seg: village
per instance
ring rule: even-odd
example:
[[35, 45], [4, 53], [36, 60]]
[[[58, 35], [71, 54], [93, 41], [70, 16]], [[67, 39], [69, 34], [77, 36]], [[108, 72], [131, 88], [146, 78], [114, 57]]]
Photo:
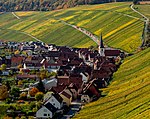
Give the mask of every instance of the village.
[[[27, 111], [18, 110], [11, 106], [7, 109], [7, 115], [11, 117], [24, 116], [32, 116], [38, 119], [55, 118], [60, 118], [65, 119], [69, 118], [73, 116], [71, 110], [77, 112], [81, 109], [84, 104], [97, 100], [103, 96], [101, 89], [107, 87], [112, 78], [113, 73], [117, 70], [122, 60], [125, 56], [125, 53], [117, 49], [109, 48], [104, 46], [102, 37], [101, 35], [99, 42], [98, 50], [93, 50], [89, 48], [73, 48], [66, 46], [57, 46], [53, 44], [46, 44], [42, 42], [37, 41], [25, 42], [8, 42], [0, 41], [0, 80], [0, 88], [3, 89], [0, 93], [1, 97], [0, 98], [0, 103], [24, 105], [26, 103], [31, 104], [32, 102], [36, 102], [31, 111], [27, 115]], [[75, 107], [78, 105], [77, 109]]]

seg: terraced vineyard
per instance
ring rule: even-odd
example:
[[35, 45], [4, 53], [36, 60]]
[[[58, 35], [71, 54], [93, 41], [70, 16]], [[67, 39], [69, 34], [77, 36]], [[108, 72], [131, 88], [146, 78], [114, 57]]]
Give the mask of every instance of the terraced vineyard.
[[76, 115], [74, 119], [91, 119], [89, 118], [96, 119], [100, 119], [98, 118], [105, 119], [134, 119], [149, 119], [150, 117], [150, 85], [150, 66], [150, 48], [147, 49], [139, 53], [127, 58], [126, 59], [119, 69], [114, 75], [113, 80], [111, 83], [111, 85], [107, 88], [103, 90], [103, 94], [107, 94], [107, 96], [105, 97], [100, 98], [98, 101], [88, 104]]
[[[102, 89], [103, 91], [102, 95], [104, 95], [105, 96], [99, 99], [99, 100], [86, 105], [74, 118], [75, 119], [91, 119], [89, 118], [97, 119], [101, 118], [102, 119], [149, 119], [150, 117], [150, 85], [150, 66], [150, 48], [148, 48], [144, 50], [125, 59], [123, 63], [117, 72], [114, 74], [113, 79], [108, 87], [104, 89]], [[148, 11], [149, 5], [138, 5], [138, 11], [139, 11], [149, 17], [150, 17], [149, 14], [150, 12]]]
[[[140, 46], [141, 42], [141, 36], [143, 28], [143, 22], [138, 18], [142, 18], [138, 14], [134, 13], [129, 7], [130, 3], [107, 3], [109, 4], [93, 5], [89, 5], [81, 6], [64, 10], [55, 11], [49, 12], [19, 12], [15, 13], [22, 19], [17, 19], [10, 13], [0, 15], [0, 28], [4, 28], [3, 29], [0, 34], [6, 33], [0, 37], [0, 39], [21, 41], [24, 40], [30, 40], [33, 38], [30, 38], [24, 34], [18, 34], [21, 32], [29, 33], [34, 36], [43, 41], [49, 43], [54, 43], [58, 45], [67, 45], [75, 47], [88, 47], [92, 45], [97, 46], [91, 39], [80, 32], [64, 24], [59, 20], [63, 20], [67, 22], [84, 28], [88, 30], [94, 34], [98, 36], [102, 32], [104, 37], [105, 43], [110, 46], [119, 48], [124, 50], [128, 52], [133, 52]], [[123, 15], [125, 14], [132, 15], [135, 17]], [[12, 34], [12, 30], [15, 32]]]

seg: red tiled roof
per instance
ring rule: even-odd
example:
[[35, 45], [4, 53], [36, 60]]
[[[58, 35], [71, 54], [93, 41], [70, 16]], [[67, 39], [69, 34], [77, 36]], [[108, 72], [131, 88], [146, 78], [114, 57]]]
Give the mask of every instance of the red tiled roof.
[[57, 85], [57, 87], [54, 87], [50, 90], [53, 91], [54, 91], [58, 93], [62, 92], [66, 87], [67, 86], [63, 84], [61, 85]]
[[120, 54], [120, 50], [105, 50], [105, 56], [119, 56]]
[[15, 57], [15, 56], [11, 58], [11, 62], [15, 63], [22, 62], [24, 58], [25, 57], [18, 56], [20, 57]]
[[19, 78], [23, 79], [24, 78], [29, 78], [34, 79], [38, 77], [37, 75], [24, 74], [19, 74], [18, 73], [17, 78], [21, 79]]

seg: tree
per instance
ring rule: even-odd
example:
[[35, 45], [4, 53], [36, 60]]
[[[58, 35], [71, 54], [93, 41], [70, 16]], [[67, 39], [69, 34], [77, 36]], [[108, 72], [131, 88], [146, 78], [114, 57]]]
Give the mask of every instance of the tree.
[[2, 119], [14, 119], [11, 117], [7, 116]]
[[1, 87], [0, 85], [0, 100], [6, 99], [8, 96], [8, 90], [6, 85], [2, 85]]
[[6, 101], [4, 101], [8, 104], [12, 103], [11, 102], [11, 98], [6, 98]]
[[39, 93], [39, 90], [37, 88], [33, 87], [29, 92], [30, 96], [33, 97], [35, 96], [38, 91]]
[[35, 95], [35, 99], [38, 101], [42, 100], [44, 96], [43, 92], [39, 92]]
[[21, 86], [23, 84], [22, 80], [19, 80], [18, 82], [18, 86]]
[[133, 4], [138, 4], [139, 0], [133, 0]]
[[37, 87], [39, 91], [44, 93], [45, 92], [45, 88], [43, 84], [42, 80], [39, 80], [38, 86]]
[[15, 55], [20, 54], [20, 51], [18, 50], [17, 49], [14, 53]]
[[22, 92], [20, 95], [19, 99], [24, 100], [28, 99], [27, 98], [27, 93], [26, 92]]
[[31, 110], [36, 107], [36, 106], [35, 102], [31, 102], [29, 105], [29, 109]]
[[10, 91], [10, 94], [14, 97], [19, 97], [20, 93], [20, 89], [17, 87], [12, 87]]
[[11, 88], [9, 81], [6, 81], [7, 90], [9, 91]]
[[20, 63], [17, 67], [18, 69], [22, 68], [22, 65]]
[[7, 65], [6, 64], [2, 64], [1, 66], [1, 70], [6, 70]]

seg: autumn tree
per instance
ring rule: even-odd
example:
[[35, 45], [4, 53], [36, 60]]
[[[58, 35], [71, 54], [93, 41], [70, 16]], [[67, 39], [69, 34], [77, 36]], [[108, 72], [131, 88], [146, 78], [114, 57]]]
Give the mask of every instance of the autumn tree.
[[6, 85], [2, 85], [1, 87], [0, 85], [0, 100], [6, 99], [8, 97], [8, 93], [7, 86]]
[[23, 81], [21, 80], [18, 81], [18, 86], [19, 86], [23, 85]]
[[30, 96], [33, 97], [35, 96], [38, 91], [39, 93], [39, 90], [37, 88], [33, 87], [29, 92]]
[[22, 92], [20, 95], [19, 99], [24, 100], [28, 99], [27, 98], [27, 93], [26, 92]]

